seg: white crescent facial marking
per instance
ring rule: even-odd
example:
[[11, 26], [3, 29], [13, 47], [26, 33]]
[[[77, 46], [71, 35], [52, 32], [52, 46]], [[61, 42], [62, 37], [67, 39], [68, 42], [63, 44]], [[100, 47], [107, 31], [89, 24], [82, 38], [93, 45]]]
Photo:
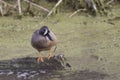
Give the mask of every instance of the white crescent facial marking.
[[48, 31], [47, 28], [44, 33], [44, 35], [46, 35]]

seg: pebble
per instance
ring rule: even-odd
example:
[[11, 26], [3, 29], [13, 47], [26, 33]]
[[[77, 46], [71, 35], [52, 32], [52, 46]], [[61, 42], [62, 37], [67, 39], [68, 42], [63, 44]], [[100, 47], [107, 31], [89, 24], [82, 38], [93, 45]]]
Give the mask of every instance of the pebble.
[[43, 70], [38, 71], [43, 74], [45, 74], [47, 72]]
[[38, 71], [30, 71], [31, 74], [33, 74], [37, 72]]
[[20, 78], [27, 79], [27, 75], [28, 77], [29, 73], [25, 72], [23, 73], [22, 73], [18, 75], [17, 74], [17, 78]]
[[6, 73], [4, 72], [0, 72], [0, 75], [4, 75]]
[[14, 73], [15, 72], [11, 71], [7, 73], [7, 76], [14, 74]]

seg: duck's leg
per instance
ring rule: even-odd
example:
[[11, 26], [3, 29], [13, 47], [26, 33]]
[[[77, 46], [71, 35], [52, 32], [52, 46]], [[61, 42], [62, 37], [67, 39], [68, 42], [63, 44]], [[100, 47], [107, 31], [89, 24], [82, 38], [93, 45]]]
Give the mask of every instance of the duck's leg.
[[52, 55], [53, 51], [52, 53], [52, 47], [49, 51], [48, 58], [49, 60], [51, 58], [53, 54]]
[[40, 55], [37, 59], [37, 63], [44, 62], [42, 54], [40, 52]]
[[57, 47], [58, 46], [55, 46], [54, 51], [52, 47], [49, 51], [48, 58], [49, 60], [52, 56], [53, 57], [54, 54], [57, 48]]

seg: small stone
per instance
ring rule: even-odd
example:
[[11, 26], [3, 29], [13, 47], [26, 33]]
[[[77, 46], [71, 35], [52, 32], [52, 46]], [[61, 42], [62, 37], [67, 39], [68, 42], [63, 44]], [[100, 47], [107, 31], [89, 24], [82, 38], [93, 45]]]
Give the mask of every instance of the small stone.
[[47, 72], [43, 70], [38, 71], [43, 74], [45, 74]]
[[31, 75], [32, 74], [36, 73], [36, 71], [30, 71]]
[[17, 74], [17, 78], [20, 78], [27, 79], [27, 76], [30, 74], [26, 72], [23, 73], [18, 75]]
[[0, 72], [0, 75], [4, 75], [6, 73], [4, 72]]
[[7, 76], [11, 75], [15, 72], [11, 71], [7, 73]]

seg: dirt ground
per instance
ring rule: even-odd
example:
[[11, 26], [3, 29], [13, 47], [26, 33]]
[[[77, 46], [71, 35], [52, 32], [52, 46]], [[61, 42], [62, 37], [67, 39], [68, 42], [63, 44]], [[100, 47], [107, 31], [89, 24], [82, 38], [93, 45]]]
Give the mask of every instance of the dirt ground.
[[[1, 17], [0, 20], [0, 60], [6, 60], [16, 58], [20, 58], [24, 57], [29, 56], [35, 57], [39, 55], [37, 51], [31, 47], [30, 41], [32, 33], [34, 32], [34, 30], [38, 29], [43, 25], [47, 25], [56, 35], [58, 39], [58, 46], [56, 52], [56, 54], [62, 53], [66, 56], [68, 61], [71, 65], [72, 66], [70, 70], [66, 70], [50, 72], [45, 74], [41, 74], [34, 77], [29, 80], [74, 80], [72, 79], [79, 80], [120, 80], [120, 10], [119, 8], [117, 9], [112, 9], [108, 16], [100, 16], [94, 17], [87, 14], [83, 14], [73, 16], [72, 18], [68, 18], [68, 16], [72, 13], [61, 13], [53, 17], [51, 17], [47, 20], [41, 24], [40, 23], [42, 19], [40, 18], [34, 18], [26, 17], [21, 20], [16, 19], [9, 17]], [[17, 79], [17, 77], [13, 75], [9, 76], [5, 75], [0, 75], [0, 80], [24, 80], [22, 79]], [[46, 53], [48, 52], [44, 52], [42, 53]]]

